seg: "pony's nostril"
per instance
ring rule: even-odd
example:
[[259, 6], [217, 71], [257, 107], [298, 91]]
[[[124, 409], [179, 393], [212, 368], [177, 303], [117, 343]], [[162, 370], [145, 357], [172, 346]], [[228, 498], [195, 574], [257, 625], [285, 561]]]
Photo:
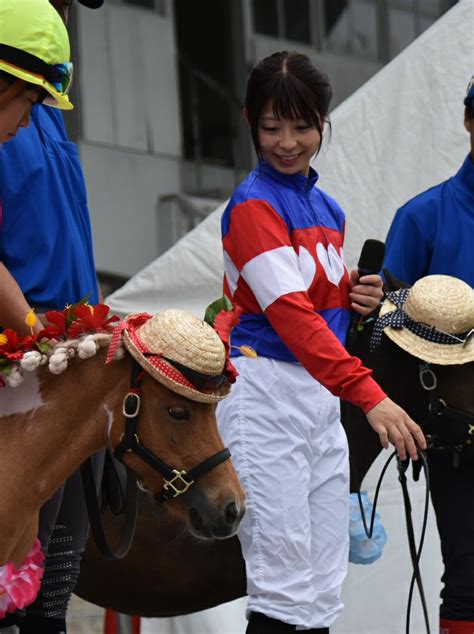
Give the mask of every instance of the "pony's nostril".
[[228, 525], [232, 525], [235, 523], [239, 516], [239, 512], [237, 506], [234, 502], [230, 502], [227, 506], [225, 510], [225, 518], [226, 522]]

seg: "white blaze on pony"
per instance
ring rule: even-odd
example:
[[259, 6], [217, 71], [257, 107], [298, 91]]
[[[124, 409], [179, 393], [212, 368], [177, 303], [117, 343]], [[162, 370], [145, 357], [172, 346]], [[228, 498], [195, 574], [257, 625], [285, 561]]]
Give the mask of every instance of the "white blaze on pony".
[[[42, 557], [37, 539], [38, 511], [64, 480], [89, 456], [104, 447], [122, 447], [123, 461], [133, 469], [158, 501], [169, 500], [169, 510], [180, 517], [194, 534], [201, 538], [225, 538], [234, 535], [244, 511], [244, 495], [217, 430], [214, 405], [229, 393], [233, 375], [229, 367], [224, 344], [211, 326], [191, 314], [180, 311], [165, 311], [155, 316], [144, 314], [131, 316], [117, 325], [118, 318], [107, 318], [108, 307], [99, 306], [78, 306], [46, 314], [51, 324], [36, 337], [19, 338], [9, 329], [0, 334], [0, 380], [4, 383], [15, 376], [13, 384], [0, 391], [0, 430], [2, 495], [0, 501], [0, 597], [0, 613], [17, 609], [18, 586], [27, 581], [28, 591], [21, 600], [22, 606], [34, 600], [39, 586]], [[134, 416], [128, 416], [126, 432], [123, 412], [130, 400], [138, 405]], [[129, 440], [129, 423], [134, 425], [132, 446], [123, 444]], [[15, 397], [16, 392], [26, 399], [23, 403]], [[166, 466], [164, 473], [155, 463]], [[115, 359], [106, 365], [106, 357]]]
[[4, 389], [0, 389], [0, 419], [4, 416], [16, 414], [25, 414], [29, 412], [33, 413], [36, 409], [44, 404], [41, 397], [39, 382], [37, 376], [32, 373], [28, 373], [22, 382], [18, 387], [14, 388], [7, 384]]

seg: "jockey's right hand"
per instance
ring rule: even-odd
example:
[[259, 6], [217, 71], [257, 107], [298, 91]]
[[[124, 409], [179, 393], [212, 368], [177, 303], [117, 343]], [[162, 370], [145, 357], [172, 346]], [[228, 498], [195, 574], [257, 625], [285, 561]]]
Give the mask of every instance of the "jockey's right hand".
[[366, 415], [370, 425], [379, 436], [381, 443], [384, 448], [388, 448], [389, 442], [394, 445], [398, 455], [401, 460], [405, 460], [408, 454], [413, 461], [418, 459], [417, 445], [422, 450], [426, 449], [426, 440], [421, 429], [410, 417], [405, 411], [394, 402], [390, 398], [386, 397], [377, 405], [369, 411]]

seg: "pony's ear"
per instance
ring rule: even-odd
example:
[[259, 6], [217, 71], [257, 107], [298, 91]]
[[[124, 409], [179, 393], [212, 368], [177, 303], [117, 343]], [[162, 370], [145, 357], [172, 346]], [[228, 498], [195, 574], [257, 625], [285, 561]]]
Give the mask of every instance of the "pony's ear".
[[409, 284], [395, 277], [388, 269], [384, 268], [383, 273], [385, 279], [384, 290], [387, 292], [392, 292], [404, 288], [409, 288], [410, 286]]

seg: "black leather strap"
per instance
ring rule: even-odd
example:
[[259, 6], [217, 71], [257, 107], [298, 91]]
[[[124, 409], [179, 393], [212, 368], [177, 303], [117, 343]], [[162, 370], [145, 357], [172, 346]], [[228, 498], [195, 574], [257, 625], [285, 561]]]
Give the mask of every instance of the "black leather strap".
[[111, 560], [115, 560], [122, 559], [128, 552], [134, 536], [135, 531], [138, 503], [138, 489], [136, 483], [136, 475], [132, 470], [127, 467], [127, 476], [126, 493], [124, 517], [124, 524], [119, 546], [114, 552], [109, 546], [102, 522], [99, 504], [98, 502], [92, 461], [90, 457], [81, 465], [81, 473], [87, 508], [92, 532], [98, 548], [105, 558]]

